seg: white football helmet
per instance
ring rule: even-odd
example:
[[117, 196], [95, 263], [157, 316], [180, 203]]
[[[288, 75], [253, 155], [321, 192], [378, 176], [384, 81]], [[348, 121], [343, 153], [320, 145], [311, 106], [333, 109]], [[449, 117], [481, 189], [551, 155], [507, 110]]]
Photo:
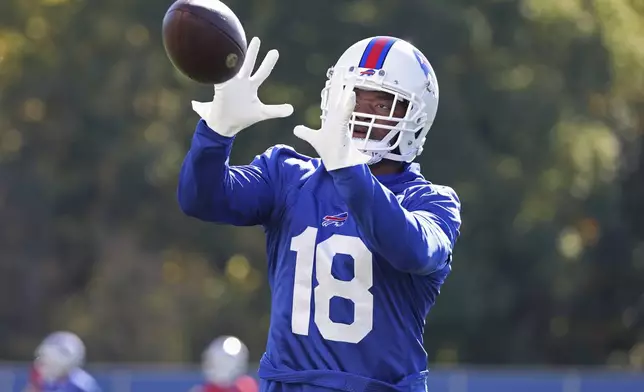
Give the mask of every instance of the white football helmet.
[[237, 338], [232, 336], [222, 336], [215, 339], [206, 349], [203, 354], [203, 359], [202, 366], [204, 375], [207, 381], [213, 384], [225, 386], [233, 384], [238, 378], [246, 373], [248, 365], [248, 350], [245, 344]]
[[[337, 62], [327, 73], [328, 80], [322, 92], [321, 108], [322, 112], [321, 119], [323, 124], [327, 116], [329, 105], [328, 99], [331, 75], [335, 72], [342, 72], [344, 78], [357, 77], [355, 89], [382, 91], [394, 95], [394, 103], [388, 116], [381, 116], [353, 111], [350, 122], [350, 129], [357, 125], [368, 127], [366, 138], [354, 138], [357, 148], [372, 157], [368, 164], [374, 164], [383, 159], [406, 162], [411, 162], [416, 156], [421, 155], [426, 136], [436, 116], [439, 97], [439, 90], [436, 75], [430, 63], [418, 49], [408, 42], [393, 37], [377, 36], [359, 41], [346, 50]], [[394, 125], [375, 124], [375, 128], [390, 129], [389, 133], [381, 140], [369, 140], [370, 135], [376, 120], [391, 121]], [[405, 117], [394, 117], [396, 103], [407, 100], [408, 105]]]
[[85, 358], [85, 347], [82, 341], [76, 334], [65, 331], [59, 331], [51, 334], [46, 337], [36, 349], [34, 365], [39, 375], [43, 380], [51, 382], [61, 378], [65, 376], [75, 369], [83, 365]]

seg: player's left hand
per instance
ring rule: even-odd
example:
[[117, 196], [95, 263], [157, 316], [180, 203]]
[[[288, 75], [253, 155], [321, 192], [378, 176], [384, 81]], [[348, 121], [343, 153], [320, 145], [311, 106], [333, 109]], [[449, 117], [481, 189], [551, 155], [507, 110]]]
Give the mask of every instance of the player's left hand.
[[342, 73], [336, 69], [331, 78], [331, 83], [329, 91], [329, 108], [327, 116], [321, 129], [314, 130], [303, 125], [295, 126], [294, 131], [295, 135], [311, 144], [320, 156], [327, 170], [330, 171], [367, 163], [371, 157], [359, 151], [353, 144], [349, 122], [356, 103], [356, 98], [354, 90], [356, 80], [354, 75], [347, 78], [346, 86]]

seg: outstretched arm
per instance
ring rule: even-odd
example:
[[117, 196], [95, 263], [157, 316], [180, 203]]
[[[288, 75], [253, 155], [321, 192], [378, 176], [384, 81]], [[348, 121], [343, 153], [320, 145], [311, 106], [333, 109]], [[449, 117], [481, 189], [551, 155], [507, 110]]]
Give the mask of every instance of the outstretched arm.
[[269, 119], [289, 116], [293, 111], [292, 106], [287, 104], [277, 105], [266, 105], [259, 100], [257, 93], [259, 87], [271, 73], [279, 57], [278, 50], [270, 50], [256, 72], [252, 74], [260, 46], [260, 40], [256, 37], [250, 41], [244, 62], [238, 74], [229, 81], [214, 86], [215, 93], [211, 102], [193, 102], [193, 108], [202, 118], [193, 137], [191, 148], [183, 163], [179, 180], [178, 197], [181, 208], [186, 214], [203, 220], [241, 225], [253, 225], [266, 223], [274, 206], [274, 194], [267, 162], [271, 159], [270, 151], [254, 160], [250, 165], [230, 167], [228, 163], [234, 137], [240, 131], [256, 123]]
[[443, 268], [450, 262], [452, 250], [459, 233], [460, 223], [460, 203], [455, 193], [449, 187], [421, 186], [404, 200], [405, 208], [398, 200], [395, 195], [381, 184], [371, 173], [367, 165], [358, 165], [329, 171], [336, 188], [348, 206], [349, 212], [358, 225], [369, 246], [374, 249], [395, 268], [401, 271], [426, 275]]
[[222, 136], [211, 130], [202, 119], [198, 125], [192, 140], [191, 148], [184, 160], [179, 178], [178, 193], [179, 205], [185, 214], [202, 220], [244, 226], [262, 224], [268, 220], [273, 208], [275, 194], [269, 173], [268, 163], [271, 158], [271, 150], [255, 159], [250, 165], [236, 166], [229, 166], [229, 158], [234, 138]]

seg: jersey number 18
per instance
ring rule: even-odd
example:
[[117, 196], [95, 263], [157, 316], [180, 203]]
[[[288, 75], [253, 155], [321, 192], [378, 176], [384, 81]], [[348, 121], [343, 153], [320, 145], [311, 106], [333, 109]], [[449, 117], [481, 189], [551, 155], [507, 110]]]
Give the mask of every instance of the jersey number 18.
[[[314, 322], [323, 338], [328, 340], [351, 343], [359, 343], [373, 328], [373, 296], [369, 290], [373, 284], [373, 275], [372, 254], [359, 237], [335, 234], [316, 245], [317, 228], [307, 227], [301, 234], [292, 238], [290, 250], [297, 252], [294, 283], [291, 327], [294, 334], [308, 336], [311, 312], [311, 296], [313, 290], [313, 299], [315, 306]], [[351, 300], [354, 304], [354, 322], [349, 324], [335, 322], [330, 319], [330, 303], [333, 296]], [[332, 275], [332, 267], [333, 259], [336, 254], [346, 254], [354, 259], [354, 278], [349, 281], [339, 280]], [[318, 284], [312, 291], [314, 258], [316, 260], [315, 271]]]

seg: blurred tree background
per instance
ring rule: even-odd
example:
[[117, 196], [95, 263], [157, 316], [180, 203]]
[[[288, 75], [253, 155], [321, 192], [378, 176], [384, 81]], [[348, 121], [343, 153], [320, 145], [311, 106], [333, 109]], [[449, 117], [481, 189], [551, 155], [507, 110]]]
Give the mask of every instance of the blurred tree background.
[[[306, 153], [314, 152], [290, 132], [296, 123], [319, 124], [319, 96], [328, 68], [351, 43], [371, 35], [392, 35], [407, 39], [423, 50], [436, 69], [441, 90], [439, 113], [420, 161], [427, 179], [453, 186], [462, 198], [464, 224], [455, 255], [454, 270], [428, 320], [426, 344], [432, 363], [525, 364], [596, 364], [644, 369], [644, 2], [637, 0], [371, 0], [310, 2], [298, 0], [228, 0], [251, 36], [262, 37], [262, 55], [273, 46], [281, 51], [281, 60], [260, 93], [266, 103], [292, 102], [297, 112], [289, 119], [266, 122], [240, 135], [235, 145], [232, 163], [246, 163], [273, 143], [291, 144]], [[263, 351], [269, 315], [263, 232], [258, 228], [235, 228], [205, 224], [182, 216], [174, 197], [178, 172], [198, 117], [190, 110], [190, 99], [208, 100], [212, 88], [194, 84], [177, 73], [166, 58], [160, 38], [161, 19], [171, 1], [3, 0], [0, 4], [0, 221], [0, 358], [28, 359], [44, 333], [67, 327], [87, 339], [90, 361], [181, 361], [198, 359], [204, 345], [220, 333], [235, 333], [247, 342], [256, 360]]]

